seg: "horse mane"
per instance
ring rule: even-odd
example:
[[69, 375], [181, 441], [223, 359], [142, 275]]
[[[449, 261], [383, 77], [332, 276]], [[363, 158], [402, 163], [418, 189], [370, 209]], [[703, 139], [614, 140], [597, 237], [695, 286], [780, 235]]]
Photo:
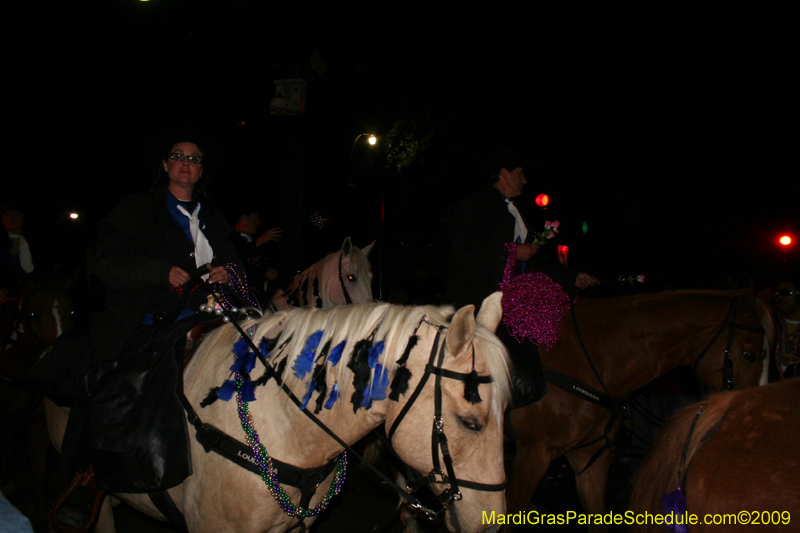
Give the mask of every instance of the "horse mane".
[[[322, 274], [326, 263], [335, 253], [329, 253], [324, 257], [316, 262], [300, 273], [296, 277], [284, 291], [284, 295], [287, 300], [300, 300], [298, 293], [301, 287], [306, 286], [310, 280], [319, 279], [320, 283], [323, 278]], [[308, 306], [309, 303], [309, 292], [308, 287], [302, 299]]]
[[[411, 336], [420, 328], [430, 326], [423, 324], [423, 319], [431, 324], [447, 326], [453, 313], [452, 307], [421, 306], [417, 307], [401, 306], [385, 303], [360, 303], [323, 310], [309, 307], [292, 309], [269, 315], [252, 323], [249, 329], [253, 330], [253, 342], [258, 347], [264, 338], [276, 342], [267, 360], [281, 370], [281, 378], [300, 398], [313, 379], [313, 370], [298, 378], [292, 369], [302, 356], [311, 335], [320, 334], [316, 347], [313, 364], [324, 364], [327, 393], [337, 382], [340, 396], [332, 408], [350, 405], [350, 395], [353, 391], [353, 371], [348, 365], [359, 342], [367, 340], [372, 348], [382, 341], [384, 347], [377, 360], [383, 369], [387, 369], [389, 379]], [[479, 343], [489, 372], [493, 376], [492, 389], [492, 409], [499, 415], [510, 397], [510, 370], [505, 348], [497, 338], [483, 327], [477, 326], [474, 342]], [[230, 326], [214, 345], [230, 346], [239, 338], [236, 330]], [[333, 349], [343, 343], [341, 358], [335, 363], [328, 359]], [[374, 386], [377, 373], [373, 367], [370, 371], [367, 391]]]
[[[723, 392], [714, 394], [681, 410], [669, 420], [659, 433], [649, 453], [639, 467], [631, 483], [634, 488], [629, 507], [635, 513], [663, 514], [660, 504], [664, 495], [677, 489], [679, 483], [683, 483], [695, 454], [702, 445], [705, 437], [718, 423], [725, 414], [733, 401], [744, 390]], [[679, 479], [681, 460], [691, 426], [697, 416], [697, 423], [692, 433], [682, 474], [684, 479]], [[661, 533], [665, 526], [649, 522], [635, 530], [645, 533]], [[704, 405], [703, 415], [696, 416]]]

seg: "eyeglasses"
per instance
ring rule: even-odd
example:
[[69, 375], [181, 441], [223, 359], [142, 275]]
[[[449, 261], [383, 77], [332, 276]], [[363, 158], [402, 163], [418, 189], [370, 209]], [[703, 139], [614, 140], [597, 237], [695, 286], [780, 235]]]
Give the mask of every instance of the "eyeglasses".
[[774, 296], [777, 297], [784, 297], [795, 296], [800, 295], [800, 291], [792, 291], [784, 289], [782, 290], [775, 290], [774, 292]]
[[178, 152], [174, 152], [168, 155], [170, 160], [175, 161], [183, 162], [184, 160], [188, 158], [189, 162], [193, 164], [201, 164], [203, 160], [202, 156], [194, 155], [190, 155]]

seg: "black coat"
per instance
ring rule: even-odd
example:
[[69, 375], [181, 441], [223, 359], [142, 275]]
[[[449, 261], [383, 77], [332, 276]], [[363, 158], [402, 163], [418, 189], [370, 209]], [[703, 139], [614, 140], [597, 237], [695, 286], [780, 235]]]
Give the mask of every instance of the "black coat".
[[[484, 298], [496, 291], [502, 279], [509, 252], [503, 244], [513, 242], [515, 223], [515, 218], [509, 211], [501, 193], [495, 187], [486, 187], [457, 202], [441, 219], [451, 244], [448, 271], [448, 279], [444, 302], [454, 304], [458, 307], [469, 304], [480, 305]], [[526, 272], [542, 271], [569, 291], [574, 291], [577, 271], [564, 266], [553, 258], [548, 246], [543, 246], [527, 263]], [[526, 242], [530, 242], [534, 229], [526, 219], [529, 235]], [[517, 262], [517, 274], [521, 268], [521, 263]]]
[[[167, 190], [151, 194], [133, 194], [122, 201], [100, 225], [93, 271], [107, 288], [105, 311], [93, 320], [92, 335], [92, 349], [95, 360], [114, 360], [147, 313], [170, 312], [181, 302], [177, 292], [170, 291], [169, 274], [172, 266], [178, 266], [190, 274], [196, 269], [193, 244], [180, 225], [167, 210]], [[212, 267], [230, 263], [241, 264], [229, 239], [231, 228], [220, 213], [204, 204], [201, 210], [202, 229], [213, 250]], [[197, 296], [187, 304], [188, 309], [197, 305], [206, 298], [197, 290]]]

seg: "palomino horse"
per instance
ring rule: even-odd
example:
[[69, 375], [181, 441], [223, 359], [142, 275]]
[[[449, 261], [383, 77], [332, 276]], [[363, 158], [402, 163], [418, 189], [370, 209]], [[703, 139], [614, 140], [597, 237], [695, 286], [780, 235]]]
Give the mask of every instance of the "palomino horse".
[[341, 250], [331, 253], [299, 274], [287, 289], [277, 291], [271, 302], [271, 307], [277, 310], [282, 310], [292, 307], [301, 307], [308, 306], [326, 309], [334, 306], [372, 301], [372, 292], [371, 288], [372, 272], [368, 256], [375, 242], [362, 249], [352, 244], [349, 236], [343, 243]]
[[[189, 405], [190, 433], [210, 424], [239, 443], [214, 434], [239, 452], [206, 451], [196, 438], [190, 438], [193, 474], [168, 492], [183, 516], [190, 531], [281, 532], [294, 527], [303, 516], [307, 525], [338, 491], [343, 479], [344, 447], [311, 420], [310, 412], [344, 443], [352, 444], [384, 422], [398, 456], [413, 469], [426, 475], [434, 469], [441, 484], [432, 488], [447, 502], [447, 524], [452, 531], [489, 532], [497, 530], [482, 523], [483, 514], [503, 514], [505, 505], [502, 447], [502, 416], [509, 397], [509, 370], [506, 350], [493, 333], [501, 318], [500, 293], [486, 299], [476, 320], [473, 305], [462, 308], [451, 319], [452, 307], [404, 307], [381, 303], [359, 304], [322, 310], [307, 307], [278, 312], [243, 325], [259, 350], [258, 360], [231, 323], [209, 334], [184, 371], [184, 388]], [[301, 490], [286, 483], [280, 462], [296, 474], [298, 469], [314, 469], [322, 482]], [[163, 519], [146, 494], [117, 495], [139, 510]], [[106, 510], [97, 531], [114, 531]], [[250, 381], [248, 371], [259, 378]], [[247, 469], [231, 461], [243, 462]]]
[[[510, 416], [518, 440], [507, 492], [509, 513], [524, 510], [551, 461], [565, 454], [575, 472], [578, 492], [585, 511], [592, 514], [605, 512], [605, 494], [611, 455], [608, 449], [621, 423], [621, 410], [628, 395], [678, 366], [692, 365], [699, 379], [713, 390], [721, 389], [725, 379], [738, 388], [757, 385], [766, 368], [766, 355], [771, 335], [764, 335], [762, 328], [773, 331], [766, 307], [749, 292], [676, 291], [605, 299], [578, 299], [574, 304], [578, 335], [574, 320], [565, 316], [558, 342], [550, 351], [539, 349], [548, 382], [548, 392], [539, 402], [512, 410]], [[725, 357], [726, 347], [731, 355]]]
[[[717, 394], [682, 410], [670, 420], [659, 435], [649, 454], [640, 467], [635, 478], [630, 509], [633, 513], [632, 532], [666, 532], [666, 526], [654, 524], [653, 515], [674, 511], [668, 520], [679, 525], [675, 531], [696, 532], [787, 531], [800, 513], [800, 484], [797, 479], [796, 443], [800, 441], [797, 407], [800, 403], [800, 379], [790, 379], [760, 387]], [[670, 507], [661, 507], [662, 498], [668, 494], [663, 503], [674, 502]], [[678, 500], [685, 504], [685, 512], [674, 504]], [[645, 520], [644, 512], [650, 513], [650, 520]], [[675, 492], [680, 483], [681, 493]]]

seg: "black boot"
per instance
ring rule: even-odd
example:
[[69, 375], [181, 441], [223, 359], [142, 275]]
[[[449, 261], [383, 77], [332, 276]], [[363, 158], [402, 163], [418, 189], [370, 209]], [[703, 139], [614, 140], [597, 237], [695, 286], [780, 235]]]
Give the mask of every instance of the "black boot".
[[528, 340], [518, 341], [508, 333], [505, 324], [501, 323], [496, 334], [506, 346], [509, 352], [513, 366], [512, 379], [513, 384], [512, 395], [512, 409], [535, 403], [545, 395], [547, 387], [537, 346]]

